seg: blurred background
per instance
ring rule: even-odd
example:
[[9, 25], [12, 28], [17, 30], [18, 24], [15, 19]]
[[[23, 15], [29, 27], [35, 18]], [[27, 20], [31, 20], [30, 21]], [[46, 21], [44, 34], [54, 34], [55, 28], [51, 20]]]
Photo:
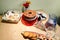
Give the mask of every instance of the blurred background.
[[[47, 12], [48, 13], [52, 14], [53, 13], [58, 16], [60, 16], [60, 0], [30, 0], [31, 2], [30, 9], [36, 10], [41, 9]], [[1, 14], [5, 11], [7, 10], [14, 9], [21, 11], [22, 6], [20, 5], [26, 0], [0, 0], [0, 14]]]

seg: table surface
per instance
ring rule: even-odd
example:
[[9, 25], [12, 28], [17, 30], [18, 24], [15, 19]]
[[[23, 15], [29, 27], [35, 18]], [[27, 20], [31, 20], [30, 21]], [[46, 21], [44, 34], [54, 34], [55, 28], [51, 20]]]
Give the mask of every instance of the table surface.
[[[1, 20], [2, 15], [1, 17], [0, 15], [0, 40], [26, 40], [28, 39], [24, 39], [22, 35], [21, 36], [21, 32], [26, 31], [30, 31], [40, 33], [45, 34], [47, 33], [41, 30], [36, 28], [37, 27], [29, 26], [27, 27], [21, 23], [21, 22], [20, 20], [17, 24], [5, 23], [1, 22], [2, 18]], [[56, 33], [59, 37], [60, 35], [60, 33], [59, 35], [60, 31], [60, 27], [57, 25]]]

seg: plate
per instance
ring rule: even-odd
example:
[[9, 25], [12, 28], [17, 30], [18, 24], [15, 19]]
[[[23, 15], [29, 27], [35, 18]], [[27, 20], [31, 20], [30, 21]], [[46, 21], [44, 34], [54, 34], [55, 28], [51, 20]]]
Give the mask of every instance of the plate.
[[2, 18], [3, 21], [10, 22], [18, 22], [20, 18], [20, 15], [18, 11], [10, 10], [6, 12]]

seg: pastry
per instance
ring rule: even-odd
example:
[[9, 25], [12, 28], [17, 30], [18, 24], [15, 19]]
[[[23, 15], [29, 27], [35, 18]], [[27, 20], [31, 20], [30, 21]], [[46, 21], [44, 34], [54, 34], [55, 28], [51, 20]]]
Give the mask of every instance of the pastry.
[[37, 19], [38, 19], [36, 15], [36, 11], [32, 10], [28, 10], [26, 11], [22, 14], [21, 21], [24, 25], [29, 26], [31, 26], [35, 24], [36, 21], [37, 23]]
[[34, 37], [32, 38], [37, 37], [37, 34], [32, 32], [26, 31], [22, 33], [23, 36], [31, 38]]
[[46, 35], [36, 33], [36, 32], [24, 31], [22, 34], [23, 36], [32, 40], [38, 40], [36, 39], [43, 40], [52, 40], [52, 38], [51, 37], [47, 38]]
[[28, 37], [29, 36], [29, 32], [25, 31], [27, 32], [22, 33], [23, 36]]
[[23, 15], [24, 15], [24, 19], [28, 21], [35, 20], [36, 18], [36, 11], [32, 10], [29, 10], [25, 11]]
[[36, 12], [33, 10], [29, 10], [25, 11], [23, 15], [29, 18], [32, 18], [36, 16]]
[[8, 10], [2, 18], [3, 23], [4, 21], [10, 23], [18, 23], [18, 22], [20, 18], [19, 12], [14, 10]]

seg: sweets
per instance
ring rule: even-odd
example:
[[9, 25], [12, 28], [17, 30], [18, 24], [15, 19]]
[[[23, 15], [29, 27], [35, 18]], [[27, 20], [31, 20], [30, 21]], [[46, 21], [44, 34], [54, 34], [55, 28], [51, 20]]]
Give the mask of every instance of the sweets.
[[24, 31], [22, 34], [23, 36], [32, 40], [38, 40], [36, 39], [43, 40], [52, 40], [52, 38], [46, 38], [46, 36], [45, 35], [36, 33], [36, 32]]
[[9, 23], [13, 22], [11, 23], [17, 23], [19, 21], [20, 17], [20, 15], [18, 11], [12, 10], [10, 10], [6, 12], [2, 18], [2, 20], [3, 20], [7, 22], [11, 22]]
[[24, 17], [25, 20], [30, 21], [37, 19], [36, 18], [36, 11], [32, 10], [28, 10], [23, 13]]

